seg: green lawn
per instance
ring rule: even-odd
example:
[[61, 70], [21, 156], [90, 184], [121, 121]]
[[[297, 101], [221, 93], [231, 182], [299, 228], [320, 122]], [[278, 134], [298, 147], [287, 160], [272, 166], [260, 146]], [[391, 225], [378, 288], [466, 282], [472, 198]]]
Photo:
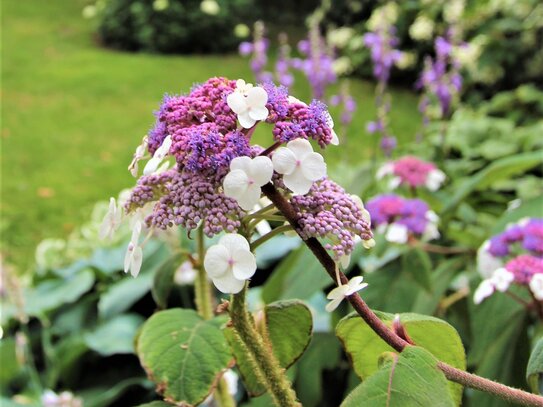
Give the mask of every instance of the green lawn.
[[[80, 17], [84, 0], [5, 0], [2, 12], [2, 149], [1, 222], [3, 255], [23, 272], [31, 266], [35, 245], [44, 237], [63, 237], [87, 218], [94, 202], [105, 199], [135, 182], [126, 170], [134, 149], [153, 122], [152, 112], [157, 108], [163, 94], [187, 91], [193, 83], [203, 81], [212, 76], [252, 79], [247, 62], [236, 55], [204, 56], [166, 56], [122, 53], [100, 48], [94, 41], [92, 23]], [[350, 132], [346, 163], [353, 163], [367, 157], [373, 142], [364, 130], [365, 124], [373, 115], [373, 84], [353, 80], [352, 89], [360, 106]], [[394, 129], [401, 140], [411, 140], [419, 124], [415, 96], [404, 90], [394, 93], [393, 117]], [[299, 84], [294, 93], [301, 98], [308, 98], [308, 88]], [[337, 162], [342, 153], [331, 152], [330, 163]]]

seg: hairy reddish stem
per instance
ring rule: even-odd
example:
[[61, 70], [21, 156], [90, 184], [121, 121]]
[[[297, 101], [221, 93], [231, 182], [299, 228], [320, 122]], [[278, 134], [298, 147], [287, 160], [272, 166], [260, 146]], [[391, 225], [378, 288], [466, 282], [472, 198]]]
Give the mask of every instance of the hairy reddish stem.
[[[438, 362], [438, 366], [448, 379], [468, 387], [487, 392], [512, 402], [527, 406], [543, 406], [543, 397], [504, 385], [482, 377], [461, 370], [442, 362]], [[354, 309], [372, 329], [381, 338], [396, 351], [400, 352], [410, 344], [403, 339], [382, 322], [359, 295], [356, 293], [347, 297]], [[285, 217], [296, 231], [299, 230], [298, 217], [295, 209], [290, 203], [272, 184], [268, 183], [262, 187], [262, 191], [274, 204]], [[316, 238], [310, 238], [303, 241], [314, 254], [334, 282], [336, 282], [336, 271], [337, 267], [335, 262]], [[342, 284], [346, 284], [349, 280], [343, 273], [338, 272]]]

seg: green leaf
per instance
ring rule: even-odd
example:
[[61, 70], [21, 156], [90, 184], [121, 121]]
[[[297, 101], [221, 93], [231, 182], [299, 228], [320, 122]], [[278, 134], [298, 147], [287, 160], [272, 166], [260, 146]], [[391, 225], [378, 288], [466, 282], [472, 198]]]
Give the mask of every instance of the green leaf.
[[496, 181], [510, 178], [543, 163], [543, 155], [541, 151], [535, 151], [502, 158], [497, 160], [482, 170], [466, 179], [456, 190], [455, 194], [451, 198], [443, 210], [443, 212], [447, 212], [457, 207], [464, 199], [467, 196], [474, 191], [486, 188]]
[[449, 393], [446, 379], [442, 372], [437, 368], [437, 360], [427, 351], [418, 347], [407, 347], [401, 354], [393, 356], [392, 360], [384, 361], [384, 366], [353, 390], [340, 406], [343, 407], [357, 407], [361, 406], [384, 407], [419, 407], [423, 406], [442, 407], [450, 407], [460, 404], [453, 401]]
[[[400, 315], [400, 320], [406, 331], [416, 345], [425, 349], [434, 355], [437, 359], [465, 371], [466, 365], [465, 352], [460, 338], [456, 330], [446, 322], [433, 317], [417, 314], [408, 313]], [[378, 369], [379, 356], [385, 352], [393, 352], [392, 348], [381, 339], [356, 313], [352, 313], [341, 320], [336, 327], [336, 334], [340, 339], [353, 364], [354, 371], [364, 381]], [[450, 381], [449, 386], [456, 403], [460, 404], [462, 393], [462, 386]], [[393, 314], [382, 313], [377, 311], [377, 315], [386, 325], [390, 327], [394, 318]]]
[[129, 354], [134, 353], [134, 339], [137, 330], [144, 320], [140, 315], [134, 314], [123, 314], [115, 317], [100, 325], [92, 332], [85, 334], [84, 339], [87, 346], [91, 349], [104, 356], [109, 356], [115, 354]]
[[543, 195], [536, 198], [533, 198], [529, 200], [523, 201], [519, 207], [510, 211], [506, 211], [503, 215], [494, 225], [490, 234], [496, 234], [501, 232], [505, 229], [506, 225], [510, 223], [515, 222], [525, 217], [543, 217]]
[[428, 292], [432, 292], [432, 263], [428, 254], [420, 249], [413, 249], [402, 255], [402, 265], [404, 270], [412, 274], [415, 281], [424, 289]]
[[154, 276], [152, 288], [152, 296], [157, 305], [161, 308], [167, 308], [167, 301], [172, 289], [174, 276], [176, 271], [180, 264], [183, 257], [183, 253], [177, 253], [168, 259], [159, 267]]
[[163, 401], [153, 401], [153, 402], [142, 404], [141, 404], [135, 407], [171, 407], [172, 405]]
[[148, 382], [145, 378], [139, 377], [132, 378], [129, 378], [121, 381], [112, 386], [103, 386], [92, 388], [77, 392], [77, 397], [82, 397], [84, 402], [83, 405], [86, 407], [106, 407], [116, 405], [114, 402], [131, 388], [131, 387], [136, 386], [148, 387]]
[[534, 349], [531, 353], [527, 368], [526, 375], [527, 380], [531, 388], [534, 393], [541, 394], [541, 385], [543, 370], [543, 338], [540, 338], [536, 344]]
[[[279, 301], [265, 306], [263, 317], [266, 324], [264, 335], [267, 335], [274, 354], [282, 367], [286, 369], [295, 363], [305, 350], [310, 342], [312, 331], [312, 316], [310, 310], [300, 301], [292, 300], [290, 301]], [[233, 352], [244, 383], [249, 394], [256, 396], [265, 393], [265, 386], [258, 381], [253, 371], [252, 365], [248, 358], [243, 345], [234, 334], [231, 328], [227, 328], [224, 332]]]
[[138, 338], [136, 348], [141, 363], [150, 378], [157, 385], [157, 391], [163, 395], [166, 401], [181, 404], [197, 405], [203, 401], [211, 392], [218, 376], [227, 368], [231, 359], [231, 354], [227, 343], [220, 326], [224, 319], [203, 320], [194, 310], [176, 308], [156, 313], [145, 322]]
[[271, 276], [266, 282], [263, 287], [262, 296], [263, 300], [268, 303], [282, 299], [288, 299], [295, 298], [304, 300], [308, 299], [316, 292], [330, 284], [330, 279], [318, 261], [306, 246], [304, 245], [299, 248], [291, 252], [279, 265]]
[[27, 315], [37, 316], [60, 307], [61, 305], [72, 303], [79, 299], [82, 295], [91, 289], [95, 280], [94, 273], [89, 269], [84, 269], [74, 275], [64, 279], [57, 279], [47, 280], [40, 283], [35, 287], [29, 288], [25, 295], [25, 304]]
[[2, 364], [2, 368], [0, 370], [0, 390], [6, 390], [13, 379], [15, 379], [21, 371], [21, 366], [18, 362], [16, 357], [15, 340], [9, 337], [7, 337], [0, 340], [0, 360]]

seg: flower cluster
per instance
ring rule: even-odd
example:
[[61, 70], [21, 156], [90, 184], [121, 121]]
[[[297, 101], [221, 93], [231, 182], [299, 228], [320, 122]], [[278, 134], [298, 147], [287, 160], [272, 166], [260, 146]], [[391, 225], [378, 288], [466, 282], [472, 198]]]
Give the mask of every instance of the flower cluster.
[[[203, 84], [195, 86], [188, 95], [166, 97], [158, 112], [156, 125], [137, 150], [129, 169], [137, 175], [137, 162], [145, 157], [145, 147], [151, 156], [140, 178], [123, 205], [127, 213], [132, 215], [132, 236], [125, 258], [125, 271], [136, 276], [141, 268], [144, 244], [154, 231], [180, 226], [189, 231], [199, 228], [209, 237], [226, 232], [216, 245], [210, 247], [203, 261], [206, 271], [217, 288], [224, 293], [238, 293], [256, 270], [256, 262], [248, 239], [237, 232], [248, 230], [241, 227], [245, 216], [258, 208], [264, 185], [272, 183], [291, 201], [300, 218], [300, 233], [303, 238], [318, 237], [326, 240], [326, 248], [334, 252], [335, 260], [342, 261], [351, 253], [358, 238], [367, 248], [373, 244], [369, 215], [360, 201], [347, 195], [344, 190], [326, 178], [327, 169], [322, 155], [314, 151], [309, 139], [313, 139], [323, 148], [337, 141], [332, 120], [324, 104], [314, 101], [308, 105], [288, 95], [287, 88], [269, 83], [259, 86], [221, 78], [212, 78]], [[268, 150], [249, 144], [255, 125], [263, 122], [271, 123], [274, 145]], [[118, 205], [112, 200], [102, 228], [103, 236], [111, 235], [121, 222]], [[176, 164], [169, 169], [160, 164], [174, 156]]]
[[374, 243], [370, 225], [370, 217], [359, 198], [347, 194], [344, 189], [329, 179], [325, 179], [313, 184], [307, 195], [293, 197], [291, 201], [298, 214], [299, 222], [302, 229], [298, 231], [305, 240], [311, 237], [325, 238], [330, 242], [324, 246], [334, 252], [334, 256], [338, 261], [344, 256], [348, 256], [353, 250], [357, 240], [361, 240], [365, 246], [372, 247]]
[[432, 163], [424, 161], [414, 156], [405, 156], [395, 161], [384, 164], [377, 172], [377, 178], [380, 179], [386, 176], [391, 176], [389, 183], [390, 190], [402, 185], [414, 188], [424, 186], [432, 191], [438, 190], [445, 179], [445, 174]]
[[337, 79], [334, 69], [334, 58], [330, 49], [328, 48], [324, 39], [321, 35], [317, 24], [312, 24], [310, 28], [308, 39], [303, 40], [298, 43], [298, 50], [305, 58], [296, 58], [292, 59], [291, 63], [294, 68], [303, 72], [307, 79], [311, 87], [313, 97], [320, 100], [324, 99], [326, 87], [330, 84], [335, 83]]
[[485, 278], [474, 293], [474, 302], [479, 303], [496, 291], [505, 292], [512, 283], [528, 287], [533, 295], [538, 300], [543, 300], [543, 218], [533, 218], [522, 220], [510, 226], [503, 232], [486, 241], [478, 251], [478, 271]]
[[74, 394], [68, 391], [64, 391], [58, 394], [50, 390], [46, 390], [41, 397], [41, 402], [43, 407], [82, 407], [83, 403], [82, 399], [74, 396]]
[[378, 196], [367, 202], [367, 209], [370, 213], [373, 225], [379, 233], [385, 233], [385, 237], [387, 241], [397, 243], [407, 243], [411, 236], [419, 238], [423, 240], [431, 240], [439, 237], [439, 233], [437, 227], [438, 218], [436, 214], [430, 210], [426, 202], [419, 199], [407, 199], [397, 195], [391, 194]]
[[390, 77], [390, 73], [393, 66], [398, 63], [402, 55], [400, 51], [395, 48], [399, 45], [399, 41], [396, 35], [396, 28], [392, 25], [386, 25], [379, 27], [373, 32], [369, 32], [364, 35], [364, 45], [370, 49], [371, 58], [373, 65], [373, 74], [378, 81], [382, 83], [387, 83]]

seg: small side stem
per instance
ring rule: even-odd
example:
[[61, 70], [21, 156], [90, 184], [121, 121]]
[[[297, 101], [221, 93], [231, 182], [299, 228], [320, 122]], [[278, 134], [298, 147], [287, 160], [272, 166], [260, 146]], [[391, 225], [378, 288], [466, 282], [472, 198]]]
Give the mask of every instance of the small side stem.
[[213, 309], [213, 304], [211, 287], [208, 280], [203, 264], [205, 252], [203, 225], [198, 229], [197, 240], [198, 259], [197, 266], [197, 274], [195, 282], [195, 300], [198, 313], [205, 319], [210, 319], [214, 316]]
[[[205, 320], [213, 318], [214, 314], [213, 310], [214, 306], [212, 292], [212, 288], [207, 278], [203, 263], [205, 255], [205, 246], [203, 228], [202, 224], [198, 230], [197, 239], [197, 244], [198, 258], [196, 263], [197, 273], [195, 281], [195, 300], [198, 312]], [[221, 377], [214, 392], [214, 397], [220, 407], [235, 407], [235, 401], [228, 391], [228, 387], [225, 379]]]
[[284, 232], [292, 230], [292, 227], [289, 225], [283, 225], [274, 229], [270, 232], [262, 236], [251, 243], [251, 251], [252, 251], [262, 244], [264, 243], [273, 237]]
[[276, 406], [281, 407], [301, 407], [301, 405], [297, 400], [296, 395], [285, 373], [285, 371], [279, 364], [270, 348], [266, 346], [265, 342], [256, 329], [252, 315], [247, 311], [245, 301], [246, 291], [246, 287], [240, 293], [232, 295], [230, 306], [230, 312], [232, 324], [235, 331], [247, 349], [250, 359], [254, 360], [257, 370], [257, 377], [262, 377], [266, 379], [263, 382], [273, 399]]

